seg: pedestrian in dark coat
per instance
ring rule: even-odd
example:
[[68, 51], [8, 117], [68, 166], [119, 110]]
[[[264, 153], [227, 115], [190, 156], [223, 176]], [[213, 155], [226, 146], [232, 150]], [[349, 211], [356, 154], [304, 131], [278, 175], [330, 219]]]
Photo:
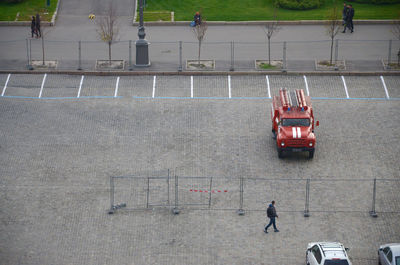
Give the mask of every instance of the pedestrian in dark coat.
[[38, 36], [40, 37], [42, 36], [41, 31], [41, 25], [40, 16], [37, 12], [36, 17], [36, 27]]
[[350, 3], [348, 12], [347, 17], [347, 21], [348, 27], [351, 31], [352, 34], [354, 30], [353, 22], [353, 18], [355, 13], [354, 9]]
[[343, 21], [342, 23], [343, 27], [346, 23], [346, 20], [348, 8], [346, 3], [344, 3], [344, 7], [342, 13], [342, 21]]
[[272, 224], [274, 228], [275, 233], [276, 232], [280, 232], [279, 231], [276, 226], [275, 218], [278, 218], [278, 216], [276, 212], [275, 205], [275, 201], [272, 201], [267, 210], [267, 217], [270, 218], [270, 221], [268, 225], [266, 227], [265, 225], [264, 232], [267, 233], [268, 233], [267, 230]]
[[35, 34], [37, 38], [36, 22], [35, 16], [32, 16], [31, 27], [31, 34], [32, 38], [33, 38]]
[[344, 33], [346, 32], [346, 28], [349, 28], [351, 31], [352, 34], [354, 30], [353, 21], [354, 14], [354, 10], [351, 4], [350, 4], [346, 7], [348, 7], [346, 15], [346, 21], [344, 26], [344, 30], [341, 32]]
[[201, 24], [201, 16], [199, 12], [196, 12], [195, 16], [194, 17], [194, 21], [196, 26]]

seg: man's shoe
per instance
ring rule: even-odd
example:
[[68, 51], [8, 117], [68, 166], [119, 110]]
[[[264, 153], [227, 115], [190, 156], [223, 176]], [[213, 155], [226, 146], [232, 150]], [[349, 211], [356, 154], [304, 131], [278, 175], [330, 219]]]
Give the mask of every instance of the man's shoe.
[[277, 229], [275, 229], [274, 232], [279, 232], [279, 230]]
[[342, 31], [342, 33], [345, 33], [345, 31]]
[[267, 230], [264, 229], [264, 233], [268, 233]]

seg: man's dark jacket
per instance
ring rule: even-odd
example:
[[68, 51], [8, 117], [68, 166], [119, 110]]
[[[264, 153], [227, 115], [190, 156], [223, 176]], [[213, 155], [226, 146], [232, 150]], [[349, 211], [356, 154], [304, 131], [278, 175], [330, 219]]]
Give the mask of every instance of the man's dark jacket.
[[278, 215], [277, 215], [275, 207], [271, 204], [270, 204], [268, 209], [267, 210], [267, 216], [270, 218], [274, 217], [278, 217]]

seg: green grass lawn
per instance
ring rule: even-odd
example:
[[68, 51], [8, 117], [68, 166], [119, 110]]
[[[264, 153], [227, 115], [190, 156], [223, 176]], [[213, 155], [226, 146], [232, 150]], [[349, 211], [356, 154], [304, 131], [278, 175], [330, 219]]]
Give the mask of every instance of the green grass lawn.
[[[143, 18], [145, 22], [148, 21], [171, 21], [171, 12], [169, 11], [145, 11], [143, 15]], [[139, 21], [139, 14], [137, 14], [137, 16], [136, 21]]]
[[[273, 16], [273, 0], [146, 0], [146, 11], [160, 11], [158, 10], [175, 11], [175, 21], [191, 21], [195, 12], [201, 10], [208, 21], [240, 21], [263, 20], [271, 20]], [[400, 8], [400, 4], [382, 5], [376, 5], [353, 3], [355, 11], [355, 15], [354, 19], [394, 19], [398, 17]], [[319, 9], [308, 10], [304, 11], [280, 9], [278, 11], [278, 20], [320, 20], [325, 19], [326, 15], [333, 4], [333, 0], [326, 0]], [[343, 5], [343, 1], [336, 1], [340, 11]]]
[[50, 5], [51, 6], [47, 7], [47, 0], [24, 0], [23, 2], [14, 4], [2, 2], [0, 2], [0, 21], [15, 21], [17, 13], [20, 13], [18, 21], [31, 21], [31, 16], [37, 13], [41, 14], [42, 20], [45, 21], [50, 21], [53, 14], [56, 8], [57, 4], [57, 0], [50, 0]]

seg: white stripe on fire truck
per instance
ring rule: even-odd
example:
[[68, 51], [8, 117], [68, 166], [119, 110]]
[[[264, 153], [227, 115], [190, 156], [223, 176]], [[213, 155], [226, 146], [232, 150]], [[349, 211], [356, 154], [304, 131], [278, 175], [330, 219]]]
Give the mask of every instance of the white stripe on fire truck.
[[301, 132], [300, 127], [297, 127], [297, 137], [300, 138], [301, 138]]
[[296, 128], [294, 127], [292, 127], [293, 138], [296, 138]]

